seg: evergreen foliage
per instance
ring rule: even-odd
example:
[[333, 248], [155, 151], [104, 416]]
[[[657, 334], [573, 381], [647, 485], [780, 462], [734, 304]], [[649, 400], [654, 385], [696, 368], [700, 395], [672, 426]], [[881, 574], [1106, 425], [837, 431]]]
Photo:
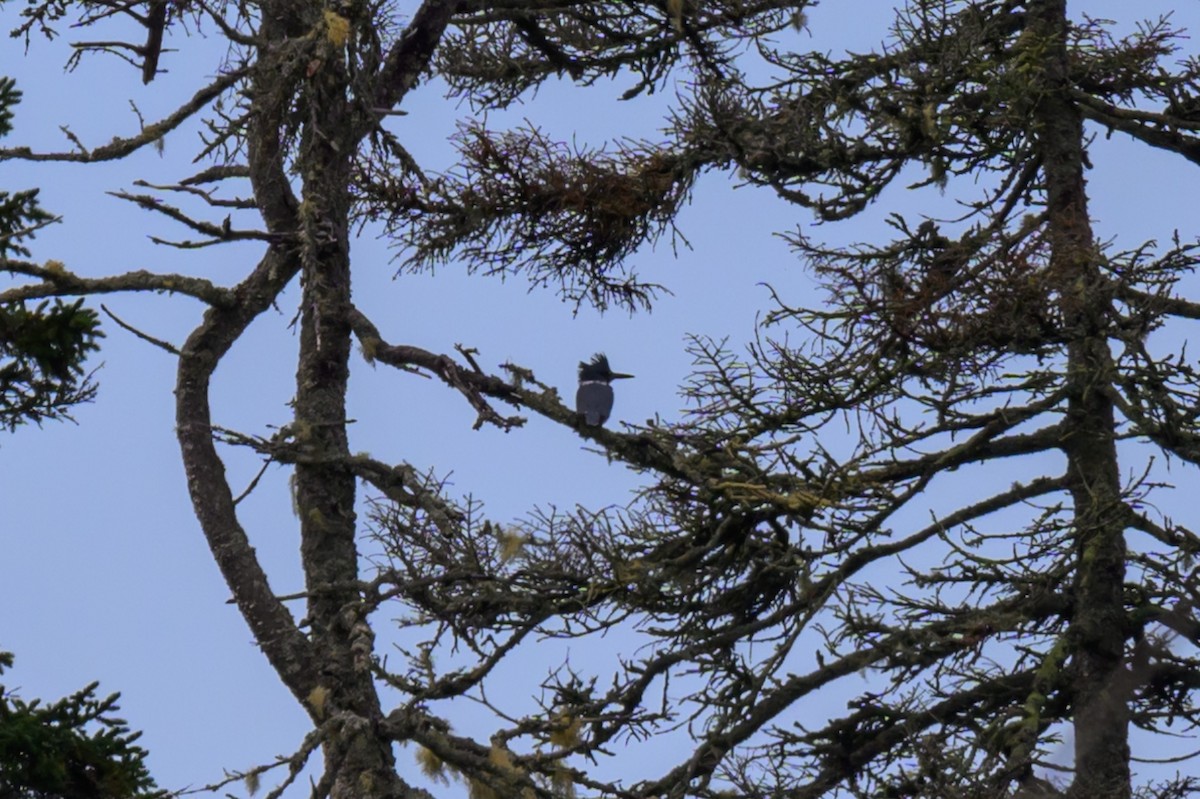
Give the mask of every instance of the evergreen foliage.
[[12, 430], [22, 423], [69, 417], [71, 407], [94, 398], [96, 388], [84, 371], [83, 363], [89, 352], [100, 349], [96, 340], [102, 335], [96, 313], [83, 306], [83, 299], [67, 302], [56, 300], [42, 302], [30, 310], [23, 301], [0, 305], [0, 423]]
[[[147, 752], [135, 743], [142, 733], [130, 731], [127, 722], [117, 717], [119, 693], [103, 697], [97, 695], [98, 683], [92, 683], [71, 696], [49, 703], [38, 700], [23, 700], [0, 684], [0, 797], [7, 799], [163, 799], [167, 794], [157, 789], [145, 763]], [[0, 674], [14, 663], [11, 653], [0, 652]]]
[[[803, 3], [744, 0], [662, 3], [427, 0], [408, 18], [385, 0], [318, 5], [282, 0], [171, 7], [100, 0], [73, 9], [88, 26], [122, 13], [179, 45], [190, 18], [211, 22], [230, 39], [229, 60], [169, 117], [87, 154], [0, 150], [0, 158], [108, 160], [150, 145], [211, 104], [200, 154], [218, 163], [126, 199], [202, 234], [204, 246], [259, 240], [262, 256], [231, 284], [142, 271], [89, 280], [48, 268], [9, 269], [47, 282], [15, 289], [30, 297], [121, 290], [181, 292], [210, 306], [177, 355], [176, 428], [196, 516], [242, 614], [283, 683], [309, 715], [313, 729], [297, 754], [235, 778], [286, 766], [283, 791], [318, 747], [326, 758], [317, 796], [426, 797], [392, 745], [415, 743], [420, 772], [433, 781], [465, 780], [473, 797], [757, 797], [1173, 799], [1200, 791], [1187, 769], [1162, 782], [1136, 780], [1133, 759], [1160, 738], [1195, 734], [1200, 676], [1196, 526], [1155, 510], [1169, 490], [1154, 468], [1167, 458], [1194, 482], [1200, 462], [1200, 378], [1177, 333], [1200, 316], [1189, 277], [1200, 257], [1192, 239], [1115, 249], [1088, 209], [1093, 133], [1120, 134], [1191, 163], [1200, 161], [1200, 64], [1167, 20], [1149, 21], [1122, 38], [1058, 0], [910, 0], [898, 9], [887, 46], [861, 55], [802, 49], [787, 32], [806, 23]], [[637, 310], [651, 305], [657, 289], [627, 268], [629, 255], [667, 230], [704, 170], [728, 170], [775, 192], [805, 218], [835, 224], [905, 191], [945, 194], [961, 203], [955, 214], [893, 212], [888, 240], [833, 247], [804, 232], [790, 235], [798, 258], [823, 285], [816, 297], [778, 285], [748, 353], [696, 338], [690, 417], [613, 430], [586, 425], [525, 368], [487, 375], [467, 347], [454, 356], [396, 343], [352, 301], [354, 224], [381, 219], [412, 270], [462, 259], [473, 273], [524, 276], [573, 302]], [[518, 523], [488, 519], [478, 504], [449, 495], [430, 469], [356, 454], [346, 411], [355, 338], [368, 362], [439, 379], [490, 424], [510, 431], [525, 419], [499, 413], [500, 402], [545, 416], [647, 477], [648, 487], [628, 507], [533, 511]], [[508, 107], [551, 78], [587, 85], [615, 76], [631, 81], [626, 99], [682, 85], [669, 140], [582, 151], [551, 140], [533, 124], [505, 132], [463, 123], [458, 168], [433, 176], [415, 161], [390, 118], [430, 71], [477, 111]], [[214, 424], [209, 393], [216, 368], [253, 322], [298, 283], [295, 416], [275, 434], [231, 431]], [[303, 625], [275, 592], [239, 518], [217, 441], [290, 466], [307, 605]], [[554, 664], [522, 713], [494, 704], [508, 658], [547, 638], [590, 641], [621, 634], [637, 641], [610, 670], [581, 662]], [[665, 738], [687, 751], [636, 781], [614, 773], [622, 747]], [[104, 37], [75, 51], [117, 53], [151, 76], [173, 53]], [[455, 734], [441, 708], [466, 697], [492, 713], [489, 735]], [[52, 0], [25, 9], [26, 36], [74, 7]], [[376, 652], [379, 618], [396, 618], [400, 658]], [[174, 194], [208, 201], [214, 218], [196, 218], [165, 201]], [[254, 229], [213, 221], [230, 206], [257, 213]], [[365, 531], [356, 514], [359, 480], [375, 493]]]
[[[98, 340], [102, 335], [95, 312], [85, 307], [82, 299], [70, 302], [54, 298], [41, 301], [31, 309], [23, 298], [0, 303], [0, 426], [13, 430], [23, 423], [69, 418], [71, 407], [94, 398], [96, 387], [85, 373], [83, 364], [88, 354], [98, 349]], [[0, 191], [0, 268], [25, 273], [31, 265], [21, 260], [31, 255], [27, 242], [35, 237], [36, 231], [54, 219], [37, 202], [38, 189], [14, 192]], [[13, 108], [22, 98], [12, 78], [0, 77], [0, 138], [12, 131]], [[61, 265], [51, 261], [46, 268], [61, 271]]]

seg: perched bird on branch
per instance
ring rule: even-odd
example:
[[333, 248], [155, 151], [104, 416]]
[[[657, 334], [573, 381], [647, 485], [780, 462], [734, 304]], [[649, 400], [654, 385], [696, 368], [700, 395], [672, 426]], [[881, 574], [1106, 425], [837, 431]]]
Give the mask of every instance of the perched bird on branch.
[[604, 354], [596, 354], [590, 362], [579, 362], [579, 386], [576, 396], [576, 409], [584, 418], [586, 424], [594, 426], [603, 425], [610, 415], [614, 401], [614, 393], [610, 383], [614, 380], [632, 378], [633, 375], [613, 372], [610, 367], [607, 358]]

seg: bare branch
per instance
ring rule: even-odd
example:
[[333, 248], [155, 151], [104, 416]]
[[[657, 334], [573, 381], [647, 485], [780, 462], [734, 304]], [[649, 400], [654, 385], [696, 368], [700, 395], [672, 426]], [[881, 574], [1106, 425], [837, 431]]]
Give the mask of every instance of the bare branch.
[[0, 292], [0, 302], [9, 302], [42, 297], [88, 295], [130, 291], [148, 291], [183, 294], [202, 301], [213, 307], [228, 308], [234, 305], [234, 295], [229, 290], [218, 287], [204, 279], [181, 275], [154, 273], [142, 270], [101, 278], [85, 278], [70, 272], [58, 262], [49, 262], [45, 267], [28, 262], [0, 258], [0, 270], [44, 279], [42, 283], [16, 287]]
[[80, 152], [35, 152], [28, 147], [0, 148], [0, 160], [49, 161], [92, 163], [120, 159], [161, 138], [182, 124], [220, 95], [243, 79], [247, 73], [247, 68], [242, 68], [221, 76], [205, 87], [196, 92], [191, 99], [162, 120], [144, 127], [139, 135], [123, 138], [115, 138], [107, 144], [90, 150], [82, 147]]

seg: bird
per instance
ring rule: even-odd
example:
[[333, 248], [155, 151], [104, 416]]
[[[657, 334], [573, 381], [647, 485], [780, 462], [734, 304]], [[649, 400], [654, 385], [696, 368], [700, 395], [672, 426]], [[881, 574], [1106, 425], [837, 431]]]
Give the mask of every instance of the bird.
[[614, 393], [610, 383], [614, 380], [631, 378], [635, 375], [612, 372], [606, 355], [598, 353], [588, 362], [579, 362], [579, 385], [576, 396], [576, 411], [583, 416], [586, 424], [592, 426], [602, 426], [610, 415], [614, 400]]

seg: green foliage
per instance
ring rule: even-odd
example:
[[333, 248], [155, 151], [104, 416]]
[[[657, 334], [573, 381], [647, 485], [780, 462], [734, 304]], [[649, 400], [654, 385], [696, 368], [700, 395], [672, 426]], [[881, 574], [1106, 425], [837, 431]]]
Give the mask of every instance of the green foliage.
[[52, 302], [44, 301], [31, 310], [19, 302], [0, 305], [0, 424], [11, 431], [21, 424], [31, 421], [39, 424], [46, 419], [69, 418], [70, 407], [94, 397], [96, 388], [81, 366], [90, 352], [98, 349], [97, 340], [103, 336], [96, 313], [84, 307], [82, 299], [69, 303], [56, 299]]
[[[101, 698], [95, 693], [99, 683], [93, 683], [69, 697], [44, 705], [39, 700], [23, 701], [0, 686], [0, 797], [7, 799], [54, 799], [59, 796], [74, 799], [122, 799], [126, 797], [164, 797], [166, 793], [157, 789], [144, 761], [148, 752], [134, 743], [142, 734], [130, 730], [125, 721], [110, 715], [118, 711], [118, 693]], [[13, 662], [11, 653], [0, 653], [0, 673]]]
[[[11, 194], [0, 190], [0, 259], [13, 255], [25, 257], [29, 255], [28, 250], [19, 243], [23, 240], [33, 238], [34, 231], [48, 222], [53, 217], [38, 206], [37, 199], [38, 190], [34, 189]], [[12, 131], [13, 108], [21, 99], [22, 93], [16, 89], [14, 79], [0, 76], [0, 136], [7, 136]]]
[[42, 209], [37, 201], [38, 189], [34, 189], [11, 193], [0, 190], [0, 259], [12, 255], [28, 258], [30, 251], [20, 243], [23, 239], [33, 239], [35, 230], [52, 219], [51, 215]]
[[0, 76], [0, 136], [8, 135], [12, 129], [12, 123], [13, 113], [11, 109], [21, 100], [22, 93], [16, 89], [15, 82], [11, 77]]
[[[71, 407], [94, 397], [95, 386], [84, 373], [83, 363], [89, 353], [99, 348], [97, 342], [102, 335], [96, 313], [79, 302], [68, 303], [56, 299], [42, 302], [31, 311], [23, 302], [0, 303], [0, 426], [13, 430], [22, 423], [68, 418]], [[37, 188], [11, 193], [0, 190], [0, 264], [14, 257], [28, 257], [30, 252], [23, 242], [33, 238], [36, 230], [53, 219], [37, 202]], [[12, 131], [13, 108], [22, 98], [12, 78], [0, 77], [0, 137]]]

